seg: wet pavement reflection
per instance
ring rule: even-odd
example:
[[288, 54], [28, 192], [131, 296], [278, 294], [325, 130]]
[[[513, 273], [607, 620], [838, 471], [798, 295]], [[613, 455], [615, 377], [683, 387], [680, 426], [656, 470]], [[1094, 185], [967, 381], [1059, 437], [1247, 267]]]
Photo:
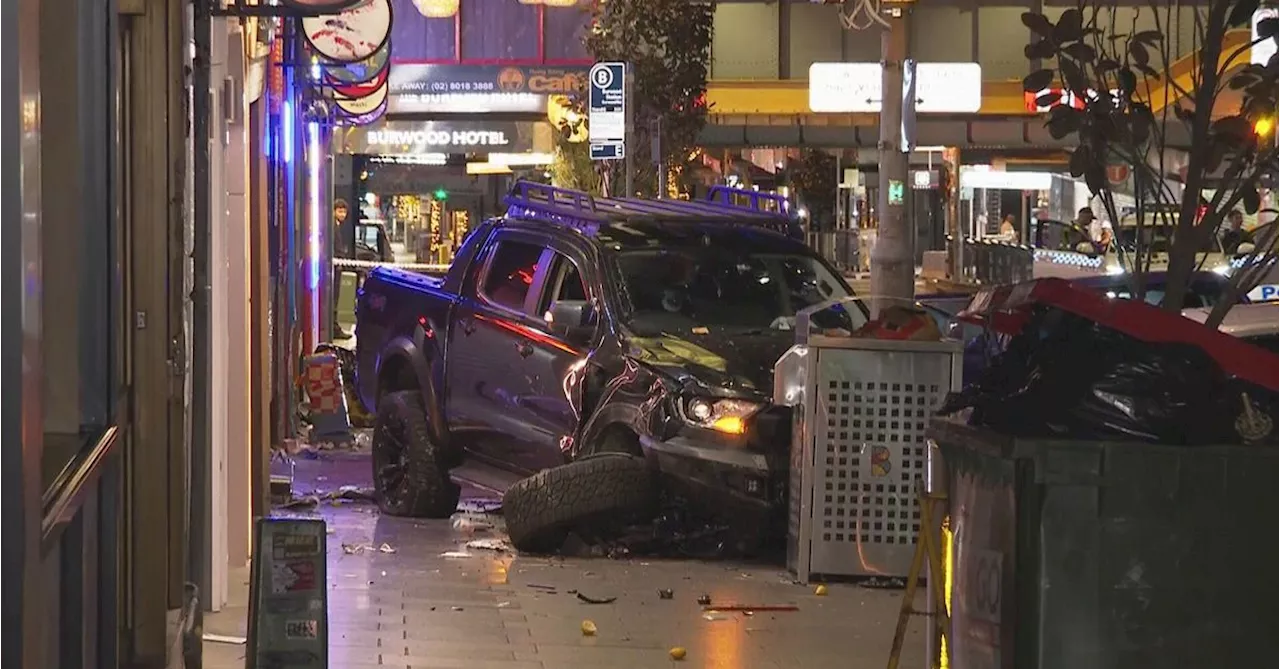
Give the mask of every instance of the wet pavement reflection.
[[[464, 490], [463, 511], [451, 520], [417, 520], [380, 516], [374, 504], [356, 499], [324, 499], [313, 508], [284, 514], [323, 517], [328, 524], [330, 667], [359, 669], [378, 667], [453, 669], [639, 669], [677, 665], [714, 669], [774, 669], [808, 667], [860, 669], [886, 666], [902, 591], [830, 585], [825, 596], [817, 596], [812, 587], [795, 584], [781, 566], [709, 561], [539, 557], [517, 556], [506, 545], [499, 515], [486, 514], [483, 508], [496, 503], [478, 490]], [[343, 485], [368, 486], [368, 457], [334, 451], [317, 460], [297, 460], [295, 490], [337, 491]], [[244, 635], [242, 571], [235, 577], [240, 601], [223, 612], [206, 616], [206, 633]], [[206, 669], [243, 668], [244, 645], [206, 643]], [[924, 618], [913, 619], [900, 667], [924, 667]], [[708, 612], [698, 600], [708, 596], [713, 606], [793, 607], [797, 610]], [[671, 657], [676, 647], [685, 650], [682, 661]], [[595, 634], [583, 633], [588, 620]]]

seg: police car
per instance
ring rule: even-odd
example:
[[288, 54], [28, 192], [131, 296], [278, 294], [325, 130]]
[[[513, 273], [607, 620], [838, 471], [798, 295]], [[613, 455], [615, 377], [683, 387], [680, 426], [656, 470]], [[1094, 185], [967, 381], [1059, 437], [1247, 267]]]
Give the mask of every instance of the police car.
[[[1280, 303], [1268, 303], [1242, 304], [1234, 306], [1226, 315], [1219, 329], [1223, 332], [1257, 345], [1273, 352], [1277, 352], [1278, 330], [1280, 330]], [[1211, 309], [1207, 307], [1187, 309], [1182, 312], [1182, 316], [1201, 323], [1206, 321]], [[1274, 299], [1274, 285], [1272, 293]]]

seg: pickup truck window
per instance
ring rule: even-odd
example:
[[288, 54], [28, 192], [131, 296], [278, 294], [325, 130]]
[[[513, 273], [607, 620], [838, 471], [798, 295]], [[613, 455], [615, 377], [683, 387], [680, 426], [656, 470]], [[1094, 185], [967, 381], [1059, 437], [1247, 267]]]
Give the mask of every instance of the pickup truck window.
[[587, 301], [587, 293], [577, 267], [570, 261], [562, 256], [557, 255], [557, 273], [553, 288], [552, 295], [555, 301]]
[[735, 329], [793, 328], [796, 312], [819, 302], [849, 295], [844, 286], [818, 259], [802, 255], [741, 253], [700, 246], [668, 250], [639, 250], [622, 252], [616, 257], [632, 303], [630, 325], [640, 331], [676, 331], [699, 327], [715, 327]]
[[514, 241], [499, 241], [482, 283], [480, 293], [481, 297], [492, 304], [514, 311], [523, 312], [525, 302], [537, 270], [537, 264], [543, 252], [543, 248], [529, 243]]

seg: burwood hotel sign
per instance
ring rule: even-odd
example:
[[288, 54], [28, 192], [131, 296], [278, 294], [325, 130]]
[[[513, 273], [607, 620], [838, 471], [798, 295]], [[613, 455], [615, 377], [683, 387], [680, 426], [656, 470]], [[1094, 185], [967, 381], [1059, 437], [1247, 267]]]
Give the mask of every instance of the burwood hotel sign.
[[348, 153], [383, 155], [404, 155], [430, 153], [520, 153], [532, 150], [532, 123], [464, 123], [391, 121], [374, 127], [352, 129], [345, 138], [343, 150]]

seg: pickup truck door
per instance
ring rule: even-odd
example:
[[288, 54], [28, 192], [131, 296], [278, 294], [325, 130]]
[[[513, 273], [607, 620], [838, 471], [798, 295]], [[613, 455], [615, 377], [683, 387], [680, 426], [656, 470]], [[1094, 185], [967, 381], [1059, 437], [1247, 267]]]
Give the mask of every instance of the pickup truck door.
[[532, 314], [538, 295], [533, 286], [540, 266], [544, 266], [550, 253], [535, 235], [502, 229], [491, 238], [477, 261], [477, 268], [463, 287], [453, 323], [446, 358], [446, 408], [451, 429], [468, 449], [490, 463], [518, 471], [531, 471], [517, 455], [529, 452], [539, 440], [526, 401], [537, 391], [524, 363], [534, 350], [528, 333], [540, 322]]
[[[523, 363], [526, 375], [533, 383], [533, 392], [524, 403], [533, 437], [528, 444], [533, 450], [518, 456], [533, 469], [555, 466], [564, 462], [564, 450], [572, 443], [567, 439], [576, 433], [579, 419], [580, 391], [577, 382], [582, 376], [580, 371], [594, 336], [579, 336], [577, 342], [551, 328], [548, 316], [553, 301], [564, 300], [576, 302], [591, 301], [590, 265], [583, 254], [577, 252], [570, 246], [556, 242], [540, 270], [535, 286], [539, 294], [535, 313], [543, 315], [532, 333], [533, 350]], [[598, 318], [593, 317], [590, 322], [598, 324]]]

